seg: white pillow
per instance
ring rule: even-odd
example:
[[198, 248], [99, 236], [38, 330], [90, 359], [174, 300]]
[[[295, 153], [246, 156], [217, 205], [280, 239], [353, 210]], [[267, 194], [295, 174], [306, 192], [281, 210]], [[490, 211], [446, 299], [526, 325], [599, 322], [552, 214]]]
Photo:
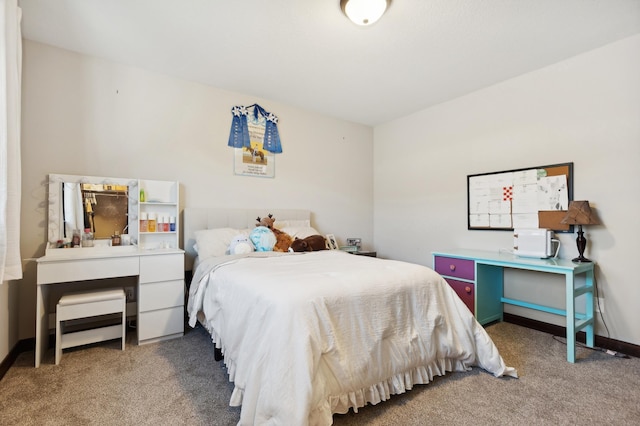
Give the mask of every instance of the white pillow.
[[250, 230], [242, 230], [231, 228], [216, 228], [214, 229], [199, 230], [195, 232], [195, 236], [198, 256], [201, 260], [209, 257], [222, 256], [228, 253], [228, 249], [232, 239], [240, 234], [245, 234], [248, 236]]
[[286, 233], [295, 239], [296, 237], [301, 239], [307, 237], [311, 235], [321, 235], [316, 229], [310, 226], [291, 226], [289, 227], [285, 227], [280, 229], [281, 231]]

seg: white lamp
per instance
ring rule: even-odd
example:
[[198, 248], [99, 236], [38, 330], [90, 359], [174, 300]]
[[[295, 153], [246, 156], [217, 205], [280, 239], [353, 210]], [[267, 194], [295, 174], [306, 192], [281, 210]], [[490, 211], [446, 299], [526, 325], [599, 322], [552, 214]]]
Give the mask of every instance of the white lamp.
[[388, 6], [391, 0], [340, 0], [340, 5], [342, 10], [349, 19], [357, 25], [366, 26], [373, 24], [382, 17]]

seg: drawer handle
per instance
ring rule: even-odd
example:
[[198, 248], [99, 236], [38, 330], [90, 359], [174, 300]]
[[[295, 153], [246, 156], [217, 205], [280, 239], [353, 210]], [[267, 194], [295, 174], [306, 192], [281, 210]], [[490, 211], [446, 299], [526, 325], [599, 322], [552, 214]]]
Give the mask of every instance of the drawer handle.
[[465, 292], [468, 294], [471, 294], [471, 288], [470, 286], [466, 286], [465, 288]]
[[451, 271], [455, 271], [456, 270], [456, 266], [455, 264], [451, 264], [449, 267]]

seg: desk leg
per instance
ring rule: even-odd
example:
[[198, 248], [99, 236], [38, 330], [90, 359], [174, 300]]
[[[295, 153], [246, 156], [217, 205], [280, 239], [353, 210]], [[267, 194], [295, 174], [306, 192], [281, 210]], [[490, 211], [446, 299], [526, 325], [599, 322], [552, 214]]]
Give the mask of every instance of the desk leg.
[[574, 281], [574, 273], [569, 273], [565, 275], [566, 285], [566, 335], [567, 357], [567, 361], [571, 363], [575, 363], [575, 349], [576, 343], [575, 320], [575, 304]]
[[44, 285], [37, 285], [36, 310], [36, 322], [35, 345], [35, 366], [36, 368], [40, 366], [43, 356], [48, 348], [48, 337], [49, 325], [48, 320], [49, 314], [48, 310], [49, 290], [48, 286]]
[[592, 269], [586, 272], [586, 279], [585, 283], [586, 287], [590, 288], [590, 291], [586, 293], [586, 315], [587, 319], [591, 319], [591, 323], [585, 327], [586, 339], [586, 345], [589, 347], [594, 347], [595, 343], [594, 338], [595, 325], [594, 310], [594, 270]]

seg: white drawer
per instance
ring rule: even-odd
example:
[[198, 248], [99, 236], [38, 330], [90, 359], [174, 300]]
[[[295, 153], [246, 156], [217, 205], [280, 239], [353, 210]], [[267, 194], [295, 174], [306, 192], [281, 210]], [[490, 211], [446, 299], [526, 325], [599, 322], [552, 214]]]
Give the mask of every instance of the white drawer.
[[[43, 284], [89, 280], [138, 275], [139, 271], [139, 264], [137, 255], [129, 257], [118, 257], [88, 258], [54, 261], [38, 263], [37, 270], [37, 284]], [[86, 250], [84, 249], [66, 249], [69, 250]]]
[[184, 333], [184, 310], [183, 306], [141, 313], [139, 314], [138, 329], [138, 342], [142, 344], [145, 340], [163, 337], [179, 333]]
[[171, 307], [184, 306], [184, 280], [175, 280], [173, 281], [166, 281], [140, 284], [138, 302], [140, 312], [143, 312]]
[[184, 253], [177, 254], [151, 255], [140, 257], [140, 283], [144, 283], [171, 280], [184, 279]]

